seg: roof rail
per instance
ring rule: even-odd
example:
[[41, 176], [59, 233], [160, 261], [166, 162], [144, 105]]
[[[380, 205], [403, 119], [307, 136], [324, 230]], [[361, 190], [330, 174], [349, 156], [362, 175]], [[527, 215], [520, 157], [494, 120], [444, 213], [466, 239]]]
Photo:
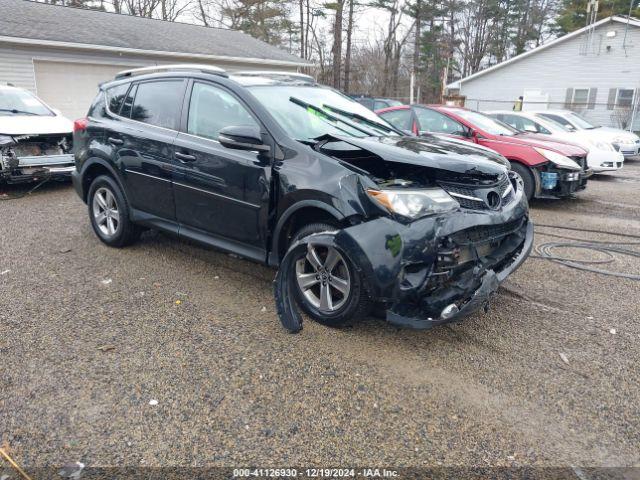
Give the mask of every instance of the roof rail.
[[305, 74], [295, 72], [273, 71], [234, 71], [231, 75], [242, 76], [271, 77], [284, 77], [292, 79], [312, 82], [316, 83], [316, 79], [313, 76]]
[[215, 66], [200, 64], [175, 64], [173, 65], [159, 65], [132, 69], [123, 71], [116, 74], [115, 79], [121, 79], [135, 76], [161, 72], [184, 71], [194, 71], [204, 73], [209, 73], [225, 77], [229, 77], [225, 70]]

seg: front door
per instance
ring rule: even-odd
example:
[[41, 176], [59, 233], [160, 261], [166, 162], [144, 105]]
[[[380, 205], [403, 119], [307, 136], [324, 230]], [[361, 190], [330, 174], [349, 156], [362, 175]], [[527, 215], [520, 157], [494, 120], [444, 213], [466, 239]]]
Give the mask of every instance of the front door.
[[176, 214], [181, 230], [188, 229], [217, 237], [221, 243], [232, 243], [241, 250], [249, 251], [248, 256], [263, 256], [266, 246], [266, 228], [269, 204], [271, 165], [269, 154], [231, 149], [222, 146], [217, 139], [221, 129], [228, 126], [258, 125], [257, 121], [244, 104], [229, 91], [220, 86], [202, 81], [193, 81], [189, 99], [185, 103], [187, 118], [183, 125], [183, 131], [176, 138], [174, 155], [177, 163], [174, 187]]

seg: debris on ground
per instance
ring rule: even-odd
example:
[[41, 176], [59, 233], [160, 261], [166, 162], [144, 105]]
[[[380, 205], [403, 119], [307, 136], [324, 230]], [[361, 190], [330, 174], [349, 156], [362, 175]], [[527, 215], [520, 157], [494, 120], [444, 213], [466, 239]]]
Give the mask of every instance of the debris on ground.
[[559, 353], [560, 358], [561, 358], [564, 363], [569, 364], [569, 361], [567, 355], [561, 352], [562, 353]]
[[112, 279], [110, 278], [106, 278], [108, 279], [104, 279], [100, 282], [104, 285], [108, 285], [112, 283]]
[[181, 305], [182, 301], [180, 300], [176, 300], [175, 303], [175, 305]]
[[263, 313], [267, 311], [267, 309], [264, 305], [261, 309], [261, 313], [262, 311]]
[[158, 404], [158, 400], [154, 399], [152, 399], [149, 401], [149, 405], [153, 406], [157, 406]]
[[97, 349], [103, 352], [112, 351], [110, 350], [115, 350], [115, 346], [113, 345], [105, 345], [97, 347]]
[[85, 467], [85, 464], [81, 462], [70, 463], [65, 465], [58, 471], [58, 475], [64, 478], [74, 479], [76, 480], [80, 478], [82, 471]]
[[617, 332], [618, 331], [614, 328], [611, 328], [609, 331], [610, 334], [615, 335]]
[[4, 271], [0, 272], [0, 275], [5, 275], [11, 272], [11, 270], [9, 269], [5, 269], [7, 270], [2, 270]]

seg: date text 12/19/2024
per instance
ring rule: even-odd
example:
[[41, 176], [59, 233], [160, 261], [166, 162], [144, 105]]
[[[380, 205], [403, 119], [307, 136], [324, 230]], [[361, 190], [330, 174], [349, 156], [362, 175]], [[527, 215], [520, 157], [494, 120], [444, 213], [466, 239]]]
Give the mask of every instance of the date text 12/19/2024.
[[398, 472], [392, 469], [368, 468], [357, 469], [351, 468], [306, 468], [302, 469], [288, 468], [242, 468], [233, 470], [233, 478], [240, 478], [260, 477], [271, 478], [354, 478], [358, 477], [365, 478], [394, 478], [398, 477]]

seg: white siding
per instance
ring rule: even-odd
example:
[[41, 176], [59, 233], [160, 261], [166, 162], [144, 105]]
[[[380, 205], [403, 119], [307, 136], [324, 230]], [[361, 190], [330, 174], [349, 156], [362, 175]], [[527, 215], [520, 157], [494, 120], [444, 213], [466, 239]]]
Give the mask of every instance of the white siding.
[[[608, 22], [595, 29], [592, 39], [592, 47], [588, 53], [583, 54], [587, 37], [583, 34], [472, 79], [462, 82], [461, 94], [467, 97], [467, 107], [481, 110], [496, 109], [511, 109], [515, 100], [527, 90], [538, 90], [549, 95], [549, 108], [564, 108], [565, 97], [568, 88], [597, 88], [596, 105], [594, 109], [588, 109], [581, 111], [587, 118], [603, 125], [613, 125], [612, 112], [606, 108], [610, 88], [627, 88], [640, 89], [640, 28], [631, 25], [627, 32], [626, 51], [623, 47], [625, 25], [618, 22]], [[616, 36], [608, 39], [605, 34], [611, 30], [616, 30]], [[636, 118], [635, 129], [640, 129], [640, 118]]]
[[[189, 63], [185, 58], [177, 58], [113, 53], [81, 51], [69, 49], [42, 47], [25, 47], [0, 42], [0, 83], [11, 83], [18, 87], [25, 88], [37, 93], [37, 87], [34, 73], [33, 60], [46, 60], [76, 62], [90, 64], [122, 65], [124, 69], [134, 66], [144, 66], [160, 64]], [[245, 63], [232, 62], [208, 62], [198, 58], [193, 63], [204, 64], [209, 63], [230, 70], [261, 70], [296, 71], [295, 67], [266, 66], [249, 62]]]

